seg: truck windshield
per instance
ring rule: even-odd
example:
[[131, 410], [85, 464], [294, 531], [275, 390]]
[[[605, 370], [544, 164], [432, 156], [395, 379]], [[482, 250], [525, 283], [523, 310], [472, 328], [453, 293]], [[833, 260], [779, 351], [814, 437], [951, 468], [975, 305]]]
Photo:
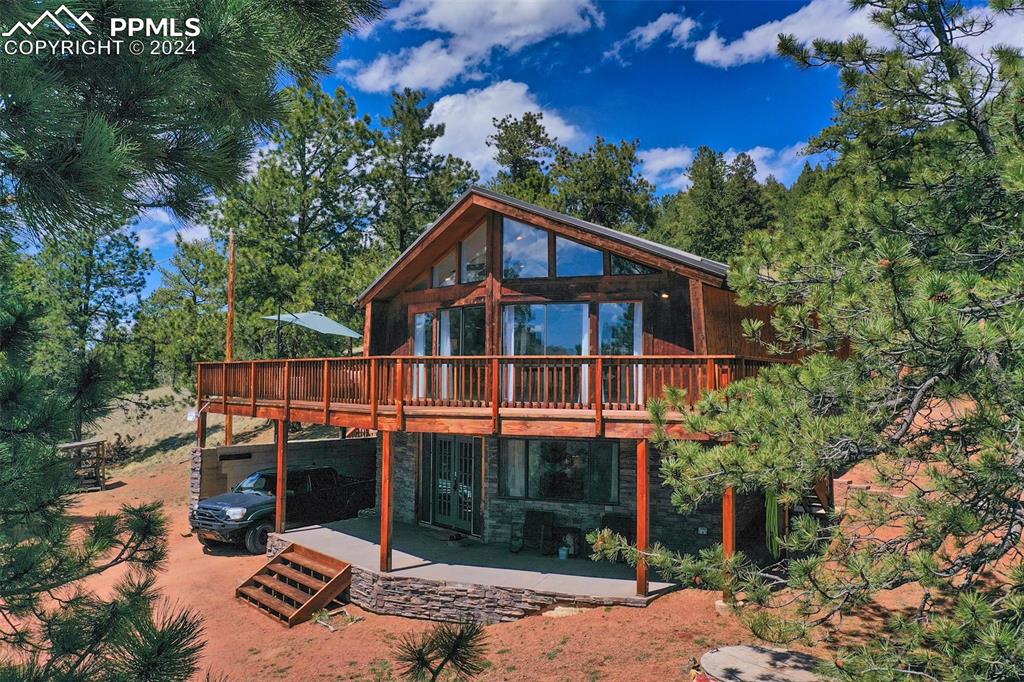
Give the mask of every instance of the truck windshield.
[[274, 476], [257, 472], [250, 475], [240, 482], [235, 488], [235, 492], [242, 493], [251, 493], [269, 495], [273, 495], [276, 489], [276, 481]]

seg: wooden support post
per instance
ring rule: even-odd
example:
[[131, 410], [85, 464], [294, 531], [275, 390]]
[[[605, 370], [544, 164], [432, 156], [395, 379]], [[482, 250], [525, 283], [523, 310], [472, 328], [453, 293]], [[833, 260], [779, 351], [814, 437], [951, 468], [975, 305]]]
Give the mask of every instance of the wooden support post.
[[227, 415], [227, 363], [221, 363], [222, 389], [222, 412]]
[[378, 423], [377, 415], [378, 409], [378, 359], [375, 357], [370, 357], [370, 406], [371, 428], [377, 431]]
[[397, 430], [404, 430], [404, 364], [402, 358], [397, 358], [395, 365], [395, 405]]
[[497, 357], [492, 357], [491, 362], [491, 385], [492, 431], [493, 434], [498, 435], [500, 428], [500, 403], [501, 399], [500, 390], [501, 383], [500, 368], [500, 363]]
[[[735, 512], [735, 489], [732, 487], [727, 487], [723, 494], [722, 501], [722, 535], [723, 553], [726, 559], [729, 559], [735, 555], [736, 551]], [[723, 599], [726, 601], [731, 601], [734, 595], [728, 590], [723, 591]]]
[[206, 412], [199, 410], [197, 418], [197, 444], [199, 448], [204, 448], [206, 445], [206, 437], [207, 417]]
[[249, 372], [250, 396], [251, 417], [256, 417], [256, 364], [254, 361], [250, 361]]
[[[648, 442], [645, 438], [637, 442], [636, 513], [636, 547], [639, 552], [647, 552], [649, 545], [649, 481]], [[648, 596], [648, 567], [645, 559], [641, 558], [636, 563], [636, 591], [638, 596]]]
[[286, 512], [287, 470], [287, 450], [288, 424], [287, 420], [278, 420], [277, 425], [277, 481], [275, 505], [275, 532], [282, 533], [285, 529]]
[[391, 473], [392, 455], [392, 431], [383, 431], [382, 436], [382, 457], [380, 507], [380, 572], [389, 572], [392, 568], [392, 525], [393, 513], [392, 494], [393, 490]]
[[595, 436], [599, 437], [603, 437], [603, 401], [604, 397], [603, 392], [603, 359], [599, 356], [593, 366], [593, 386], [595, 421]]
[[373, 314], [375, 306], [373, 301], [368, 301], [364, 308], [364, 319], [363, 348], [363, 355], [367, 357], [371, 356], [371, 332], [373, 324]]
[[[227, 288], [227, 304], [225, 350], [225, 359], [228, 363], [233, 361], [233, 343], [235, 288], [235, 242], [234, 229], [229, 229], [229, 262]], [[233, 445], [233, 419], [232, 415], [225, 413], [225, 430], [224, 441], [225, 445]]]
[[197, 365], [197, 399], [196, 404], [197, 426], [197, 446], [202, 449], [206, 444], [206, 412], [202, 409], [203, 401], [203, 364]]
[[697, 280], [690, 280], [691, 317], [693, 329], [694, 352], [699, 355], [708, 354], [708, 349], [705, 324], [703, 288], [703, 283]]
[[325, 359], [323, 362], [323, 376], [322, 380], [323, 400], [323, 417], [325, 426], [330, 424], [330, 383], [329, 360]]

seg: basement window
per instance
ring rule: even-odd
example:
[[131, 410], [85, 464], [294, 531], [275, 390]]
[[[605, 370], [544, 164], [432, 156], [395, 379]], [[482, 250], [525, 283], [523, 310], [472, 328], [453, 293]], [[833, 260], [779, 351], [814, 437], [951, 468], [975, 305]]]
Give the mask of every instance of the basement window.
[[499, 494], [505, 497], [539, 500], [609, 504], [618, 503], [619, 473], [618, 443], [599, 441], [502, 439], [499, 461]]

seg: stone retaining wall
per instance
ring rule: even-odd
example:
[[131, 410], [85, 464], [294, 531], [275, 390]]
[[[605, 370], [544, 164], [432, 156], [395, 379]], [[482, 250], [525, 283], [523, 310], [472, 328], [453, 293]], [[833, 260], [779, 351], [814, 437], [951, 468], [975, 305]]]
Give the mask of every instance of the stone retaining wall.
[[[645, 607], [652, 598], [632, 597], [599, 597], [571, 595], [507, 587], [448, 582], [416, 577], [384, 574], [352, 565], [352, 581], [349, 596], [351, 602], [374, 613], [440, 621], [458, 621], [469, 617], [485, 623], [510, 621], [538, 613], [558, 605], [589, 607], [615, 605], [637, 607]], [[268, 558], [284, 550], [290, 543], [282, 536], [271, 534], [268, 543]]]
[[200, 499], [202, 472], [203, 452], [201, 448], [196, 447], [192, 450], [190, 467], [189, 494], [189, 507], [190, 511], [195, 510]]

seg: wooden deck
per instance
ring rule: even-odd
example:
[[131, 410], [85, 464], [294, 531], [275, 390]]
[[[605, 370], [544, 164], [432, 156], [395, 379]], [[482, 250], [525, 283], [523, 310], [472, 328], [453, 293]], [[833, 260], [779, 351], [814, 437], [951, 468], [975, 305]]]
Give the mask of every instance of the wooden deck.
[[[646, 409], [648, 398], [661, 396], [667, 386], [686, 389], [686, 405], [691, 408], [704, 390], [724, 387], [732, 380], [755, 375], [762, 367], [779, 360], [722, 355], [691, 355], [683, 356], [547, 356], [367, 357], [240, 361], [198, 365], [198, 401], [208, 412], [376, 430], [480, 435], [645, 438], [652, 432]], [[686, 433], [680, 424], [683, 414], [669, 414], [677, 436], [702, 439], [704, 434]]]

